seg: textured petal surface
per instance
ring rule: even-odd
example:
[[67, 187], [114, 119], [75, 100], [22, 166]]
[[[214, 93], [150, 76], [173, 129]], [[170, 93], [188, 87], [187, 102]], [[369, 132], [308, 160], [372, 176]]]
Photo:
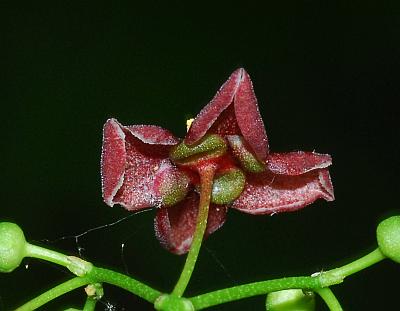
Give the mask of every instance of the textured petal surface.
[[113, 199], [116, 193], [121, 186], [124, 178], [125, 164], [126, 160], [125, 139], [125, 135], [122, 130], [121, 125], [114, 119], [108, 119], [103, 128], [103, 141], [101, 161], [101, 170], [102, 188], [103, 198], [106, 204], [113, 206]]
[[242, 134], [246, 141], [252, 148], [259, 160], [263, 161], [266, 159], [268, 152], [268, 142], [264, 124], [261, 117], [258, 106], [257, 101], [250, 78], [247, 72], [243, 69], [241, 82], [234, 98], [234, 104], [236, 119]]
[[120, 204], [129, 210], [136, 210], [151, 207], [159, 203], [159, 199], [154, 190], [154, 177], [161, 168], [172, 167], [168, 154], [170, 147], [178, 142], [168, 131], [156, 126], [133, 126], [127, 127], [120, 125], [115, 119], [111, 119], [105, 124], [104, 131], [102, 161], [103, 198], [108, 205]]
[[267, 168], [271, 171], [276, 174], [297, 175], [303, 174], [312, 170], [326, 168], [332, 164], [332, 160], [330, 155], [326, 154], [319, 154], [314, 152], [310, 152], [296, 151], [298, 152], [280, 153], [271, 153], [268, 158]]
[[233, 72], [227, 81], [223, 85], [211, 101], [202, 109], [193, 122], [187, 134], [185, 139], [185, 143], [192, 144], [198, 141], [210, 128], [221, 114], [232, 102], [239, 85], [243, 69], [240, 68]]
[[[156, 236], [162, 245], [171, 252], [177, 254], [185, 254], [190, 248], [195, 229], [198, 210], [198, 205], [199, 199], [198, 194], [191, 192], [183, 202], [174, 206], [168, 208], [164, 207], [158, 209], [154, 224]], [[210, 207], [207, 226], [205, 236], [206, 237], [222, 226], [225, 221], [227, 210], [226, 206], [216, 205], [212, 204]]]
[[221, 136], [230, 135], [241, 135], [241, 131], [237, 122], [235, 114], [234, 106], [230, 105], [221, 113], [217, 119], [213, 124], [209, 130], [208, 133], [217, 134]]
[[145, 143], [149, 144], [168, 145], [176, 145], [179, 141], [174, 135], [167, 130], [162, 128], [158, 126], [150, 125], [134, 125], [132, 126], [125, 126], [125, 128], [129, 130], [133, 135]]
[[295, 176], [283, 175], [277, 175], [267, 171], [263, 173], [248, 175], [248, 180], [245, 188], [240, 197], [233, 203], [232, 207], [244, 212], [252, 214], [269, 214], [294, 211], [302, 208], [320, 198], [330, 201], [334, 200], [333, 187], [330, 178], [328, 170], [324, 169], [317, 169], [304, 174]]

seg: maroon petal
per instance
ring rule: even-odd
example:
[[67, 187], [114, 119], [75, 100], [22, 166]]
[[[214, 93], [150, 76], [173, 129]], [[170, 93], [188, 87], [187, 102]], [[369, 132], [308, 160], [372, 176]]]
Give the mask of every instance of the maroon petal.
[[101, 167], [102, 174], [103, 196], [105, 202], [109, 205], [120, 204], [129, 210], [136, 210], [151, 207], [158, 203], [159, 199], [154, 190], [154, 178], [160, 168], [164, 168], [172, 165], [168, 158], [168, 152], [172, 144], [178, 142], [169, 132], [158, 127], [152, 126], [139, 126], [125, 127], [120, 124], [114, 119], [110, 119], [105, 123], [104, 130], [103, 145]]
[[298, 210], [320, 198], [330, 201], [334, 200], [333, 187], [330, 178], [328, 170], [324, 169], [317, 169], [304, 174], [295, 176], [281, 175], [277, 175], [267, 171], [263, 173], [248, 175], [248, 182], [240, 197], [233, 203], [232, 207], [244, 212], [252, 214], [271, 214]]
[[[171, 252], [180, 255], [189, 251], [195, 229], [198, 210], [198, 205], [199, 199], [198, 194], [191, 192], [184, 201], [174, 206], [168, 207], [161, 207], [157, 212], [154, 225], [156, 237], [161, 242], [162, 246]], [[210, 207], [207, 226], [205, 235], [206, 237], [222, 226], [225, 221], [227, 209], [226, 206], [216, 205], [212, 204]]]
[[259, 111], [256, 97], [253, 88], [251, 80], [247, 72], [243, 68], [241, 82], [234, 99], [234, 104], [236, 119], [242, 134], [246, 141], [251, 147], [259, 160], [263, 161], [266, 159], [268, 152], [268, 141], [264, 125]]
[[239, 86], [243, 70], [244, 69], [240, 68], [233, 72], [227, 81], [223, 85], [211, 101], [202, 109], [193, 122], [187, 134], [185, 139], [185, 143], [192, 144], [198, 141], [207, 132], [217, 119], [224, 110], [232, 103], [236, 92]]
[[113, 199], [116, 193], [123, 183], [126, 159], [125, 140], [125, 135], [122, 130], [120, 124], [114, 119], [108, 119], [103, 128], [103, 142], [101, 162], [101, 170], [102, 188], [103, 198], [106, 204], [113, 206], [114, 204]]
[[148, 144], [169, 145], [176, 145], [179, 141], [175, 136], [168, 131], [158, 126], [150, 125], [134, 125], [132, 126], [125, 126], [125, 128], [129, 130], [135, 137], [139, 139], [143, 142]]
[[332, 159], [330, 155], [326, 154], [321, 154], [313, 152], [309, 152], [297, 151], [298, 152], [280, 153], [273, 153], [269, 154], [268, 158], [267, 167], [270, 171], [276, 174], [293, 175], [299, 175], [316, 169], [320, 169], [328, 167], [332, 164]]

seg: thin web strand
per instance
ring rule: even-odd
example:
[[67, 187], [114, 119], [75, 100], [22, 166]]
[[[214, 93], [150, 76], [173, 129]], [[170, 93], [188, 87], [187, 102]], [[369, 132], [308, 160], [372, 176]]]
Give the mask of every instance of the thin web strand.
[[104, 224], [105, 225], [101, 225], [91, 228], [90, 228], [78, 234], [74, 235], [70, 235], [62, 236], [58, 238], [50, 240], [51, 239], [43, 239], [40, 241], [53, 244], [63, 240], [74, 239], [79, 256], [82, 257], [82, 251], [86, 250], [80, 245], [79, 240], [80, 238], [93, 232], [98, 230], [107, 229], [116, 225], [136, 215], [146, 212], [150, 211], [150, 209], [146, 209], [146, 210], [137, 211], [130, 214], [113, 222]]

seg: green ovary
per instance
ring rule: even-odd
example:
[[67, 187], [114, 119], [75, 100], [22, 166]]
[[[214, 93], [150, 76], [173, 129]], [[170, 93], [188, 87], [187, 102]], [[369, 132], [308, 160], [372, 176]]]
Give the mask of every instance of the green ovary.
[[239, 169], [232, 169], [224, 174], [214, 179], [212, 191], [212, 195], [211, 202], [217, 204], [228, 204], [234, 201], [238, 197], [239, 197], [243, 190], [246, 182], [245, 176], [243, 172]]

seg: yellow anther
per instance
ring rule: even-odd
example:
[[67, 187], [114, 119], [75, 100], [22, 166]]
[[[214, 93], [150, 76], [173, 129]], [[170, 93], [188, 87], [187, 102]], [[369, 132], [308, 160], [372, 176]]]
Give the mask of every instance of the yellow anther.
[[194, 120], [194, 118], [189, 118], [191, 119], [187, 119], [186, 122], [187, 131], [189, 131], [190, 128], [192, 123]]

